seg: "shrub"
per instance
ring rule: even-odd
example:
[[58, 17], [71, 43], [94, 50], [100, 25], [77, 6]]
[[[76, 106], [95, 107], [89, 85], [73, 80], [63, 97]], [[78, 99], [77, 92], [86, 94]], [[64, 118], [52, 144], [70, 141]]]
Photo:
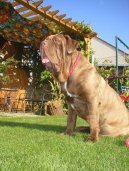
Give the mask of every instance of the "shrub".
[[13, 57], [6, 59], [4, 59], [4, 56], [6, 56], [2, 53], [0, 53], [0, 83], [4, 84], [8, 82], [9, 80], [9, 76], [7, 74], [7, 70], [13, 66], [14, 66], [15, 62], [14, 63], [14, 58]]

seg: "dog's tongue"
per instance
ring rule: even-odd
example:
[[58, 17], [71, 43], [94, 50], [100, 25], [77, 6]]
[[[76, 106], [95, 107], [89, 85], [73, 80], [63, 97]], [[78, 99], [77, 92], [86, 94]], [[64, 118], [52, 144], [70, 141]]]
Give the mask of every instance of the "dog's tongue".
[[42, 60], [42, 64], [43, 62], [44, 64], [50, 62], [48, 58], [43, 58]]
[[47, 56], [45, 52], [43, 44], [42, 43], [40, 49], [41, 55], [42, 63], [45, 64], [49, 62], [50, 62], [50, 61]]

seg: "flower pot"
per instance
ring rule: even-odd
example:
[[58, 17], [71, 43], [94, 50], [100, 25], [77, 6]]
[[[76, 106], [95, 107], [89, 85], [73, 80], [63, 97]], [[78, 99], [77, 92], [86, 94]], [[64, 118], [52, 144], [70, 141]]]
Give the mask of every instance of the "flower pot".
[[45, 115], [48, 115], [46, 114], [51, 115], [63, 115], [64, 114], [63, 109], [63, 105], [61, 100], [51, 100], [53, 101], [49, 101], [45, 103]]

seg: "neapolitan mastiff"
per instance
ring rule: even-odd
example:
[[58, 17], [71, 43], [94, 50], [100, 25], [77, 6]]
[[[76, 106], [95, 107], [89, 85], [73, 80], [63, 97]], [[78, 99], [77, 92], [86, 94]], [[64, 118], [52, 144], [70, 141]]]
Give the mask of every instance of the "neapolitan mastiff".
[[62, 90], [65, 95], [67, 101], [68, 107], [68, 116], [66, 134], [71, 135], [76, 125], [76, 121], [77, 115], [85, 120], [89, 123], [90, 129], [90, 135], [89, 140], [96, 141], [100, 135], [107, 136], [112, 136], [112, 137], [121, 135], [125, 135], [129, 133], [129, 113], [126, 108], [124, 104], [119, 96], [108, 84], [98, 73], [93, 65], [78, 51], [77, 52], [78, 42], [72, 39], [67, 35], [57, 34], [48, 36], [45, 40], [41, 42], [41, 49], [40, 47], [41, 53], [42, 63], [46, 65], [46, 67], [53, 75], [56, 80], [60, 83]]

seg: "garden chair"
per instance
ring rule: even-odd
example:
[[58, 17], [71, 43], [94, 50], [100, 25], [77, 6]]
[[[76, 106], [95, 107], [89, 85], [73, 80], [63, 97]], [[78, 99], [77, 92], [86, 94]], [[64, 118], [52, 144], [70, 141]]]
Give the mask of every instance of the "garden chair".
[[10, 112], [15, 110], [16, 112], [18, 109], [22, 110], [22, 109], [24, 106], [25, 105], [21, 102], [19, 102], [19, 98], [23, 98], [25, 93], [25, 90], [23, 89], [18, 89], [16, 94], [14, 96], [13, 93], [10, 97]]
[[34, 91], [34, 88], [30, 87], [27, 88], [23, 90], [19, 90], [18, 95], [15, 102], [13, 103], [16, 104], [12, 106], [15, 106], [12, 108], [15, 108], [16, 112], [20, 111], [24, 111], [24, 112], [28, 111], [32, 111], [32, 107], [33, 103], [32, 105], [32, 99]]
[[0, 110], [3, 111], [5, 110], [6, 100], [7, 95], [7, 91], [1, 90], [0, 91]]
[[28, 111], [34, 112], [39, 111], [37, 112], [41, 115], [43, 113], [44, 103], [52, 99], [52, 95], [48, 92], [40, 90], [41, 89], [36, 89], [32, 87], [29, 87], [25, 90], [19, 89], [17, 93], [17, 96], [14, 98], [10, 98], [11, 104], [11, 109], [9, 110], [13, 111], [15, 110], [16, 112], [21, 111], [25, 112]]
[[1, 91], [0, 92], [0, 106], [1, 106], [3, 111], [9, 111], [10, 113], [11, 109], [11, 105], [12, 107], [11, 103], [11, 99], [16, 97], [17, 91], [12, 89], [6, 89]]
[[42, 115], [45, 105], [45, 103], [49, 101], [50, 100], [52, 100], [52, 94], [51, 93], [44, 90], [36, 89], [35, 88], [34, 94], [32, 100], [32, 108], [34, 112], [38, 111], [39, 114]]

